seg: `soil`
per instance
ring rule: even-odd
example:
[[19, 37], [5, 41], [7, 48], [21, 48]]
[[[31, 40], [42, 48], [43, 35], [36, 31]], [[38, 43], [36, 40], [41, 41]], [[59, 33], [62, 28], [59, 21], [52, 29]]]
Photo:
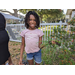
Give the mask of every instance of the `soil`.
[[[9, 42], [9, 53], [10, 51], [12, 61], [14, 65], [19, 65], [20, 52], [21, 43], [15, 42]], [[6, 64], [8, 62], [7, 60]]]

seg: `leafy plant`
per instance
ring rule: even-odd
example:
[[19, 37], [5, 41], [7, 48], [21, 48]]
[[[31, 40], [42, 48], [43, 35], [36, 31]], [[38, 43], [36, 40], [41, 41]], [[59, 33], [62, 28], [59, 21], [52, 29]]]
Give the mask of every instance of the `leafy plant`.
[[67, 23], [70, 25], [71, 25], [75, 26], [75, 18], [74, 17]]
[[[70, 34], [66, 31], [62, 29], [66, 27], [62, 27], [61, 30], [59, 26], [57, 29], [54, 29], [52, 34], [48, 36], [48, 38], [45, 42], [44, 40], [45, 43], [43, 47], [41, 48], [43, 49], [42, 54], [42, 58], [46, 65], [47, 64], [55, 64], [66, 65], [70, 65], [75, 64], [75, 62], [70, 58], [74, 58], [71, 56], [73, 55], [75, 51], [75, 46], [74, 48], [75, 42], [74, 43], [75, 35], [75, 34]], [[52, 43], [53, 40], [55, 44]], [[74, 41], [71, 40], [72, 38], [73, 40]]]

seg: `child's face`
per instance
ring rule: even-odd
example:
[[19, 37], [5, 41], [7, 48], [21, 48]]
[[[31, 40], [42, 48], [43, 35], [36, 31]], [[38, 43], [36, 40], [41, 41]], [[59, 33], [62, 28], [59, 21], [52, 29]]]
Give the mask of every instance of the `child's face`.
[[28, 22], [30, 30], [31, 29], [35, 29], [36, 24], [36, 20], [34, 16], [35, 15], [30, 15], [29, 22]]

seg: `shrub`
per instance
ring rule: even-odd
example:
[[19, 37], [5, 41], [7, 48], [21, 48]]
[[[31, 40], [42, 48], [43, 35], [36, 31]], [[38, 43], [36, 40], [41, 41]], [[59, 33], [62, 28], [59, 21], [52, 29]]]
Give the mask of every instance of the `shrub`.
[[75, 26], [75, 18], [73, 18], [67, 23], [70, 25], [71, 25]]

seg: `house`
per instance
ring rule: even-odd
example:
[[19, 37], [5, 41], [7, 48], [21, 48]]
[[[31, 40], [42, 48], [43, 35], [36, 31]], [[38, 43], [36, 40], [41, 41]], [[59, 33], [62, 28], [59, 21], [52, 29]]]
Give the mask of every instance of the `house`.
[[67, 9], [66, 18], [67, 22], [70, 21], [74, 16], [75, 18], [75, 9]]

